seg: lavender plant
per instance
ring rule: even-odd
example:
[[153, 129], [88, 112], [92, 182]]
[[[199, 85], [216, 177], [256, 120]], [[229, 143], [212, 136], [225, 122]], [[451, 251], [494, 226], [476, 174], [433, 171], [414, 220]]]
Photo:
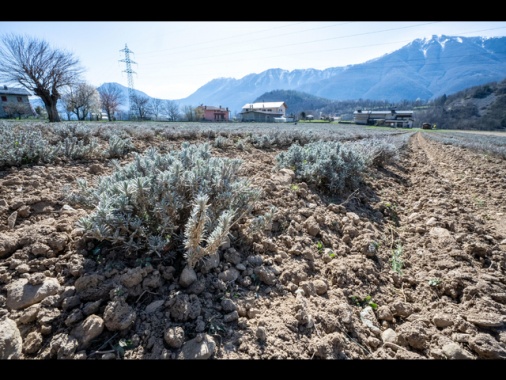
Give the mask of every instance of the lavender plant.
[[94, 138], [89, 138], [88, 143], [84, 140], [79, 140], [77, 137], [74, 136], [70, 137], [66, 137], [63, 142], [63, 152], [66, 157], [74, 160], [81, 159], [86, 159], [97, 158], [101, 156], [101, 154], [99, 151], [99, 146], [98, 141]]
[[68, 138], [76, 138], [80, 140], [85, 138], [90, 135], [90, 128], [82, 123], [60, 123], [62, 124], [57, 124], [51, 127], [53, 133], [59, 136], [63, 139]]
[[125, 155], [134, 150], [135, 147], [131, 138], [129, 137], [123, 138], [118, 135], [111, 135], [108, 141], [108, 147], [103, 151], [104, 156], [112, 159], [125, 157]]
[[192, 269], [203, 258], [207, 255], [215, 253], [221, 245], [225, 242], [234, 218], [235, 210], [226, 210], [220, 216], [217, 225], [205, 241], [206, 231], [206, 226], [209, 226], [210, 220], [207, 211], [209, 207], [209, 196], [206, 194], [197, 196], [195, 200], [191, 215], [186, 224], [184, 235], [184, 246], [186, 250], [185, 255], [188, 264]]
[[83, 179], [78, 180], [78, 191], [71, 194], [67, 199], [95, 209], [87, 216], [80, 219], [78, 223], [88, 236], [101, 241], [106, 241], [130, 254], [154, 254], [174, 259], [178, 250], [186, 249], [184, 256], [192, 268], [203, 256], [215, 253], [228, 234], [232, 224], [251, 211], [254, 204], [261, 194], [259, 189], [252, 187], [249, 180], [238, 176], [242, 160], [212, 157], [210, 143], [193, 145], [186, 142], [181, 145], [181, 150], [162, 154], [150, 147], [143, 155], [134, 152], [133, 162], [122, 167], [113, 159], [114, 171], [110, 176], [100, 177], [96, 186], [92, 187]]
[[294, 170], [296, 178], [307, 183], [311, 183], [333, 193], [338, 193], [342, 192], [346, 189], [352, 189], [359, 184], [361, 173], [366, 168], [365, 159], [360, 150], [354, 149], [352, 145], [348, 145], [337, 142], [324, 142], [320, 141], [307, 144], [303, 147], [297, 144], [292, 145], [287, 151], [281, 153], [276, 156], [276, 164], [277, 168], [289, 168]]
[[398, 150], [395, 144], [391, 139], [383, 138], [372, 138], [361, 140], [355, 143], [353, 148], [361, 152], [365, 162], [366, 166], [376, 166], [381, 167], [392, 160], [398, 157]]
[[224, 148], [232, 144], [231, 140], [228, 139], [228, 138], [221, 136], [217, 136], [214, 141], [214, 146], [218, 148]]
[[42, 162], [51, 162], [59, 154], [60, 148], [57, 146], [50, 146], [47, 141], [43, 136], [40, 130], [29, 128], [14, 127], [2, 123], [0, 126], [0, 167], [4, 167], [17, 166], [27, 164], [34, 164]]

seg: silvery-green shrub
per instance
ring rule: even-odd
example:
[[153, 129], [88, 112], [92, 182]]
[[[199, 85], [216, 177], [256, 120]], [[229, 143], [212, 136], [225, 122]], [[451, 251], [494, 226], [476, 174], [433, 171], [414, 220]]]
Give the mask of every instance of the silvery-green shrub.
[[114, 170], [111, 175], [99, 177], [97, 185], [92, 187], [83, 179], [78, 180], [79, 190], [69, 196], [69, 200], [94, 208], [89, 215], [79, 220], [79, 225], [89, 237], [108, 242], [128, 254], [155, 254], [169, 258], [175, 258], [177, 252], [187, 249], [184, 255], [191, 267], [205, 255], [215, 253], [228, 234], [233, 223], [250, 212], [260, 196], [260, 190], [252, 187], [248, 179], [238, 176], [242, 160], [216, 157], [212, 156], [209, 143], [194, 145], [184, 142], [179, 150], [161, 154], [154, 148], [150, 148], [142, 155], [134, 152], [133, 161], [123, 167], [113, 159]]
[[51, 162], [59, 154], [60, 148], [57, 146], [51, 146], [43, 136], [39, 129], [32, 128], [14, 127], [10, 125], [2, 123], [0, 126], [0, 168], [5, 167]]
[[398, 157], [398, 149], [393, 141], [383, 138], [370, 138], [368, 139], [363, 139], [355, 143], [353, 149], [360, 151], [364, 158], [364, 161], [367, 166], [374, 166], [381, 167], [391, 161]]
[[276, 164], [277, 168], [289, 168], [293, 170], [297, 179], [301, 180], [309, 184], [313, 184], [323, 189], [332, 193], [340, 193], [347, 189], [352, 190], [359, 184], [362, 173], [366, 166], [365, 158], [359, 149], [354, 149], [351, 144], [345, 144], [334, 141], [326, 142], [318, 141], [301, 146], [297, 144], [292, 145], [287, 151], [279, 153], [276, 157]]
[[135, 147], [131, 138], [129, 137], [123, 138], [118, 135], [111, 135], [109, 138], [107, 147], [103, 153], [105, 157], [110, 158], [121, 158], [130, 152], [134, 150]]
[[79, 140], [77, 137], [66, 137], [63, 142], [63, 152], [66, 157], [74, 160], [81, 159], [86, 159], [97, 158], [101, 157], [101, 153], [99, 150], [99, 145], [97, 139], [92, 137], [93, 138]]

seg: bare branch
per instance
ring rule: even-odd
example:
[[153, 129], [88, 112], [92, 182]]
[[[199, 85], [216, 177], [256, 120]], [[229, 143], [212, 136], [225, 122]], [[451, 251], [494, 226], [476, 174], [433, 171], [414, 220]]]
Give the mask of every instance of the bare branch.
[[79, 65], [79, 61], [71, 53], [58, 49], [52, 49], [46, 41], [26, 36], [7, 34], [0, 39], [0, 80], [9, 83], [17, 83], [40, 98], [44, 103], [50, 122], [59, 122], [60, 118], [56, 106], [61, 96], [60, 90], [78, 83], [83, 70]]

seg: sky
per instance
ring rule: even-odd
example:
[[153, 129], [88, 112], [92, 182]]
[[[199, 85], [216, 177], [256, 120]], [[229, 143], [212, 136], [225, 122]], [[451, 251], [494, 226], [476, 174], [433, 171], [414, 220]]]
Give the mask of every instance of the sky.
[[240, 79], [250, 74], [258, 74], [269, 69], [281, 69], [289, 71], [300, 69], [324, 69], [362, 63], [396, 51], [416, 39], [430, 38], [434, 35], [470, 37], [506, 37], [506, 21], [259, 21], [12, 21], [0, 21], [0, 37], [6, 33], [33, 37], [48, 42], [51, 47], [71, 52], [84, 69], [83, 78], [86, 82], [97, 87], [104, 83], [113, 82], [129, 87], [127, 60], [129, 60], [133, 87], [154, 98], [176, 100], [186, 98], [213, 79], [224, 78]]

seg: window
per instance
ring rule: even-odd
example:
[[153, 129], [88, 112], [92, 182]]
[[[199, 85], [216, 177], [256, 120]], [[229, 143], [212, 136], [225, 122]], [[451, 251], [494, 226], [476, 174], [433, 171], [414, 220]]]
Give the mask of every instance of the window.
[[18, 102], [23, 102], [23, 101], [22, 97], [18, 96], [17, 99]]
[[1, 96], [1, 100], [4, 102], [8, 101], [7, 100], [7, 97], [5, 96]]

